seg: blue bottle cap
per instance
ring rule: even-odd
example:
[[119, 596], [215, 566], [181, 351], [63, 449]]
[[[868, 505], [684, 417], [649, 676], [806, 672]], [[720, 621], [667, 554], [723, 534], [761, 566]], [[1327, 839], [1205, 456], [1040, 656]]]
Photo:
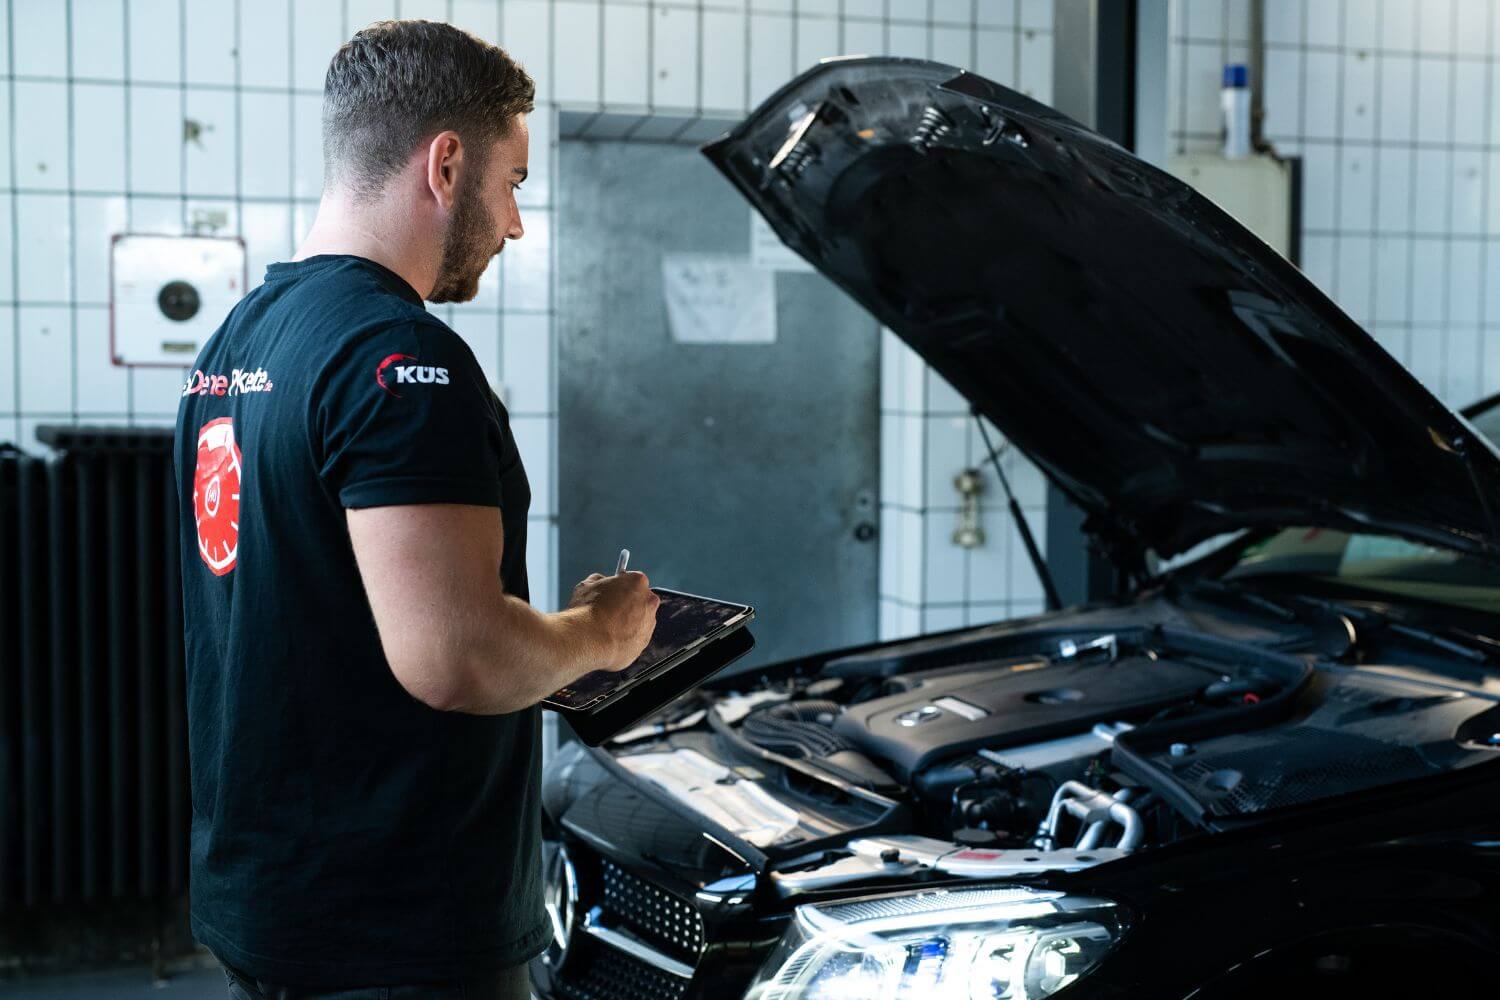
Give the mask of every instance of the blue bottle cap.
[[1223, 87], [1244, 88], [1249, 86], [1248, 67], [1244, 64], [1226, 64], [1223, 69]]

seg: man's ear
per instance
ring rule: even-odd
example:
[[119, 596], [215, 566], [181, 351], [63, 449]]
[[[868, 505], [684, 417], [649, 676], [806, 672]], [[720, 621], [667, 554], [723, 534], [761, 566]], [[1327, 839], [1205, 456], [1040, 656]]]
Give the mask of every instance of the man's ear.
[[433, 137], [427, 148], [426, 176], [428, 188], [440, 207], [446, 211], [451, 210], [455, 201], [458, 176], [463, 167], [464, 149], [457, 133], [452, 130], [446, 130]]

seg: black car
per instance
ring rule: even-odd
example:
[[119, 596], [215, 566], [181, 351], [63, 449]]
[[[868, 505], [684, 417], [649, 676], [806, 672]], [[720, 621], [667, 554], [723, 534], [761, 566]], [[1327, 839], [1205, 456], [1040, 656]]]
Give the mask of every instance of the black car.
[[[912, 346], [1086, 513], [1085, 529], [1119, 573], [1117, 598], [1018, 620], [815, 655], [710, 683], [599, 750], [569, 743], [548, 765], [544, 792], [554, 946], [532, 966], [539, 995], [576, 998], [955, 998], [1473, 995], [1500, 982], [1500, 458], [1500, 408], [1491, 400], [1462, 417], [1444, 406], [1288, 263], [1190, 188], [1049, 108], [971, 74], [921, 60], [830, 59], [783, 88], [706, 154], [789, 244]], [[1161, 561], [1217, 538], [1205, 553], [1164, 572]]]

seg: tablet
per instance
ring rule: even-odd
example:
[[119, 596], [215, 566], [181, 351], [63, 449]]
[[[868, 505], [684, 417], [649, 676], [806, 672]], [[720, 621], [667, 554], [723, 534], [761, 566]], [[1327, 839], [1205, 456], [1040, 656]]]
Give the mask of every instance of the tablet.
[[633, 663], [619, 671], [597, 670], [584, 675], [542, 701], [543, 705], [560, 711], [577, 712], [595, 712], [643, 682], [665, 673], [693, 656], [697, 651], [745, 625], [755, 616], [751, 607], [660, 588], [651, 588], [660, 598], [655, 629], [647, 646]]

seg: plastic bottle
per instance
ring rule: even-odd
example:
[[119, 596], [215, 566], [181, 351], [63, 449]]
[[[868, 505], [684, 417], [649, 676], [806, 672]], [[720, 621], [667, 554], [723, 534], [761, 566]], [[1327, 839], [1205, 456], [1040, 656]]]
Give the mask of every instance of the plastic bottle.
[[1243, 64], [1226, 64], [1223, 70], [1223, 84], [1221, 92], [1221, 105], [1224, 135], [1223, 154], [1226, 158], [1242, 158], [1250, 155], [1250, 106], [1251, 100], [1247, 66]]

